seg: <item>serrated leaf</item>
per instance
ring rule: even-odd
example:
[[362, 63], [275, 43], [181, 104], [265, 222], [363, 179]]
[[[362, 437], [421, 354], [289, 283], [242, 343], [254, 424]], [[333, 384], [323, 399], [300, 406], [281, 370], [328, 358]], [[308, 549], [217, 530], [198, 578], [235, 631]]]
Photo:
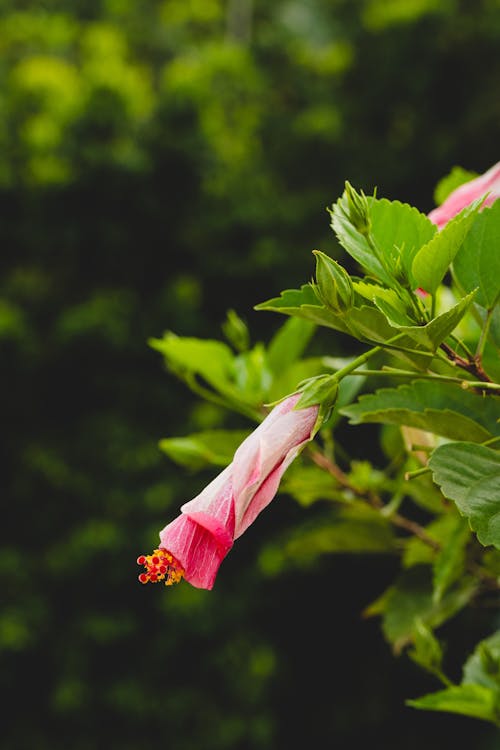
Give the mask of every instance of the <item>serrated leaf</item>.
[[413, 321], [408, 315], [406, 304], [401, 298], [396, 291], [379, 285], [366, 279], [354, 281], [353, 286], [356, 294], [368, 300], [377, 306], [384, 314], [388, 320], [389, 324], [393, 325], [393, 321], [399, 325], [412, 325]]
[[340, 412], [349, 418], [351, 424], [375, 422], [404, 425], [417, 428], [455, 440], [467, 439], [483, 443], [497, 432], [498, 407], [494, 408], [495, 401], [457, 387], [453, 388], [447, 383], [418, 380], [409, 385], [403, 385], [396, 388], [383, 388], [374, 393], [361, 396], [357, 403], [341, 408]]
[[484, 545], [493, 545], [500, 549], [500, 455], [490, 448], [469, 442], [454, 442], [438, 447], [431, 456], [429, 463], [435, 483], [439, 485], [444, 496], [455, 502], [461, 514], [468, 518], [471, 528], [475, 531], [480, 542]]
[[497, 704], [498, 696], [496, 692], [488, 688], [478, 685], [464, 685], [460, 686], [453, 686], [437, 692], [426, 695], [416, 699], [406, 701], [407, 705], [420, 709], [448, 712], [456, 714], [460, 714], [483, 720], [491, 721], [496, 724], [498, 723]]
[[410, 326], [391, 323], [399, 331], [407, 334], [410, 339], [416, 344], [429, 351], [435, 352], [438, 347], [457, 326], [469, 308], [475, 296], [475, 291], [461, 299], [458, 303], [423, 326]]
[[235, 452], [238, 447], [248, 435], [249, 431], [210, 430], [193, 434], [185, 437], [163, 438], [159, 443], [159, 448], [175, 462], [191, 469], [196, 470], [210, 466], [226, 466], [231, 462]]
[[[416, 251], [430, 240], [436, 231], [435, 227], [426, 216], [410, 205], [384, 199], [368, 198], [371, 223], [370, 235], [380, 255], [386, 259], [387, 268], [394, 268], [395, 260], [400, 257], [403, 265], [407, 272], [411, 271], [411, 262]], [[381, 264], [367, 240], [350, 222], [346, 215], [347, 202], [344, 194], [333, 206], [331, 212], [331, 225], [341, 245], [363, 268], [389, 286], [393, 284], [393, 278], [390, 272]]]
[[487, 309], [491, 309], [500, 297], [500, 201], [496, 201], [490, 208], [485, 208], [476, 218], [473, 225], [458, 252], [453, 263], [453, 272], [459, 286], [467, 292], [477, 288], [476, 302]]
[[349, 332], [342, 316], [334, 314], [321, 304], [314, 292], [313, 287], [309, 284], [305, 284], [299, 289], [291, 289], [285, 290], [277, 297], [258, 304], [254, 309], [272, 311], [305, 319], [314, 323], [347, 333]]
[[435, 234], [432, 239], [417, 252], [413, 259], [412, 266], [413, 277], [420, 288], [434, 295], [473, 224], [479, 205], [479, 201], [469, 206], [447, 223], [443, 229]]
[[442, 204], [452, 192], [463, 184], [464, 184], [479, 176], [477, 172], [468, 171], [459, 166], [454, 166], [448, 175], [444, 176], [438, 183], [434, 191], [434, 198], [435, 202], [438, 206]]
[[270, 370], [276, 374], [280, 374], [300, 357], [306, 348], [316, 328], [312, 322], [296, 317], [292, 317], [283, 324], [272, 338], [267, 348], [267, 363]]

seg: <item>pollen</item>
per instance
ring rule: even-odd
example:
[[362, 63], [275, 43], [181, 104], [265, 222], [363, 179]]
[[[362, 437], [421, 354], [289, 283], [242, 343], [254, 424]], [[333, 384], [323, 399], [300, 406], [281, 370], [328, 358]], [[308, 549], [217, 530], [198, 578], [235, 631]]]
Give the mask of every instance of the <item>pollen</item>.
[[149, 582], [154, 583], [161, 581], [167, 586], [178, 583], [184, 575], [184, 570], [177, 560], [167, 550], [161, 549], [155, 549], [151, 555], [140, 555], [137, 559], [138, 565], [144, 566], [145, 571], [138, 576], [138, 580], [144, 584]]

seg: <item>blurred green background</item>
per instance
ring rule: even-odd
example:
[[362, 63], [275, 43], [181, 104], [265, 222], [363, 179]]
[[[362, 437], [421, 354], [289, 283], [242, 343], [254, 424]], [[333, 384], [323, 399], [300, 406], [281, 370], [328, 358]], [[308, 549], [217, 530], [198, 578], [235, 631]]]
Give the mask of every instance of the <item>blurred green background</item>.
[[[310, 569], [274, 571], [265, 547], [309, 513], [283, 495], [232, 550], [211, 594], [181, 584], [173, 590], [137, 584], [136, 556], [156, 545], [159, 531], [214, 473], [189, 474], [159, 452], [159, 439], [223, 425], [247, 427], [249, 423], [198, 401], [167, 372], [146, 341], [168, 329], [183, 335], [219, 337], [227, 309], [234, 308], [251, 326], [255, 340], [266, 340], [282, 321], [252, 306], [312, 277], [314, 247], [339, 257], [325, 208], [340, 195], [344, 182], [431, 210], [434, 184], [456, 164], [481, 173], [498, 160], [500, 4], [498, 0], [62, 0], [0, 0], [0, 323], [2, 418], [2, 476], [0, 660], [2, 750], [137, 749], [160, 746], [180, 750], [288, 750], [301, 747], [350, 747], [362, 742], [387, 749], [461, 747], [483, 750], [496, 746], [496, 731], [470, 718], [422, 714], [404, 706], [404, 700], [438, 687], [403, 656], [395, 660], [375, 621], [362, 619], [361, 610], [392, 581], [398, 562], [379, 558], [324, 557]], [[485, 614], [463, 613], [446, 631], [460, 664], [475, 633], [482, 638]], [[329, 338], [332, 356], [342, 354], [343, 343]]]

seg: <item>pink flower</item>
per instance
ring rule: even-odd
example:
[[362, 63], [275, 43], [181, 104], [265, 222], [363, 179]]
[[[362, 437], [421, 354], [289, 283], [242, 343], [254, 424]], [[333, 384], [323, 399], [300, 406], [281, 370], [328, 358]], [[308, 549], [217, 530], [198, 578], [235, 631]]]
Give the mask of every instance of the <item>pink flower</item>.
[[482, 175], [460, 186], [451, 193], [442, 205], [433, 210], [428, 214], [428, 218], [441, 229], [457, 214], [468, 205], [488, 193], [487, 197], [482, 206], [488, 206], [494, 203], [500, 196], [500, 162], [499, 162]]
[[141, 582], [164, 580], [166, 585], [178, 582], [183, 577], [195, 587], [212, 589], [221, 562], [232, 547], [234, 540], [241, 535], [275, 496], [283, 473], [313, 435], [319, 408], [315, 406], [297, 410], [293, 409], [301, 394], [294, 394], [278, 404], [238, 448], [231, 463], [195, 498], [181, 507], [181, 514], [160, 532], [160, 547], [151, 555], [138, 557], [138, 564], [145, 565], [146, 571], [138, 577]]

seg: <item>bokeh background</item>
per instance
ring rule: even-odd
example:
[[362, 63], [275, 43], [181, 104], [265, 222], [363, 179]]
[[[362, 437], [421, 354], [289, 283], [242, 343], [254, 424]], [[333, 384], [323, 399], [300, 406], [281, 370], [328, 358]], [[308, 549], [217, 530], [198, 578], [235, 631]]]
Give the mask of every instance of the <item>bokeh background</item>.
[[[211, 594], [181, 584], [173, 590], [137, 584], [136, 556], [156, 545], [158, 531], [213, 473], [187, 473], [158, 450], [159, 439], [217, 426], [248, 424], [198, 400], [170, 375], [146, 340], [169, 329], [186, 336], [219, 337], [227, 309], [235, 309], [250, 325], [254, 340], [266, 340], [282, 321], [252, 306], [312, 277], [314, 247], [339, 257], [325, 209], [340, 195], [344, 182], [431, 210], [435, 183], [456, 164], [480, 173], [497, 161], [500, 114], [500, 3], [496, 0], [218, 0], [0, 0], [0, 375], [2, 402], [0, 684], [2, 692], [1, 750], [137, 750], [158, 746], [175, 750], [292, 750], [303, 747], [350, 748], [361, 742], [375, 748], [497, 747], [498, 733], [474, 719], [419, 713], [403, 702], [438, 686], [404, 656], [394, 658], [375, 621], [362, 619], [362, 610], [392, 581], [398, 562], [375, 557], [324, 556], [307, 569], [276, 570], [265, 553], [268, 546], [309, 512], [284, 495], [278, 499], [231, 551]], [[472, 611], [445, 627], [453, 652], [449, 670], [457, 670], [475, 633], [481, 638], [484, 614]], [[331, 354], [342, 354], [342, 344], [330, 339]]]

